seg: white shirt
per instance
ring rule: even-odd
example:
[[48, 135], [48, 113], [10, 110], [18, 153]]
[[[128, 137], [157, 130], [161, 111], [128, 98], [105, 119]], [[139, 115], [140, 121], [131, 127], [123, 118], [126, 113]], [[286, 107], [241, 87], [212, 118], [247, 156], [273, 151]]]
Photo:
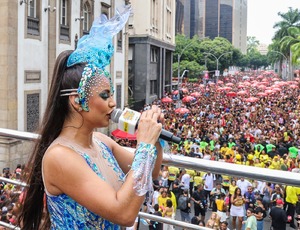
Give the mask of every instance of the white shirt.
[[242, 197], [245, 193], [246, 191], [247, 193], [248, 187], [248, 186], [252, 186], [252, 185], [249, 181], [244, 179], [242, 182], [242, 180], [238, 180], [237, 183], [237, 185], [241, 190]]
[[184, 189], [189, 189], [190, 179], [190, 175], [186, 173], [182, 176], [181, 181], [181, 182], [184, 186]]
[[210, 191], [212, 190], [214, 186], [214, 182], [216, 179], [214, 174], [206, 174], [203, 176], [203, 180], [205, 180], [204, 185], [204, 190]]

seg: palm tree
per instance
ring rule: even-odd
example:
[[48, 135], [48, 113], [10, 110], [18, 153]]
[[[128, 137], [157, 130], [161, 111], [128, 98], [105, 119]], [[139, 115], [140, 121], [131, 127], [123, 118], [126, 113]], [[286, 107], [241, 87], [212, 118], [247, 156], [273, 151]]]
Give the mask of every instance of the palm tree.
[[276, 24], [272, 27], [275, 29], [279, 29], [275, 32], [274, 38], [272, 39], [280, 40], [285, 36], [289, 35], [288, 34], [288, 28], [291, 27], [300, 27], [300, 13], [298, 9], [293, 9], [290, 7], [289, 6], [289, 11], [286, 13], [284, 13], [278, 12], [278, 14], [282, 19], [282, 21], [275, 23]]
[[258, 40], [257, 41], [256, 37], [251, 36], [247, 36], [247, 52], [248, 54], [254, 52], [256, 50], [257, 50], [258, 45], [260, 44]]
[[292, 62], [293, 64], [297, 64], [298, 59], [300, 59], [300, 27], [292, 27], [288, 28], [288, 36], [284, 36], [281, 40], [280, 42], [281, 46], [280, 45], [281, 50], [283, 50], [290, 49], [292, 52]]

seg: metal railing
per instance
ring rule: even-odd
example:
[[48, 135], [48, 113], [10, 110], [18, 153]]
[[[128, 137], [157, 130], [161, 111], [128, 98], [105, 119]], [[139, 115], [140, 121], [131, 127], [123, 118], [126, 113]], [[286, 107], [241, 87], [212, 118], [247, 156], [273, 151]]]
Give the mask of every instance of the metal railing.
[[[269, 169], [243, 165], [233, 164], [217, 161], [213, 161], [189, 157], [173, 155], [165, 153], [163, 157], [163, 164], [170, 166], [176, 166], [182, 168], [192, 169], [200, 171], [209, 171], [217, 174], [228, 175], [253, 179], [275, 183], [296, 186], [300, 186], [300, 177], [299, 173], [295, 173], [286, 171], [276, 170]], [[209, 229], [206, 228], [171, 219], [160, 217], [143, 212], [139, 212], [139, 216], [143, 218], [168, 224], [171, 224], [175, 226], [191, 229]], [[28, 140], [32, 141], [37, 139], [40, 136], [37, 134], [13, 130], [0, 128], [0, 136], [24, 140]], [[0, 180], [17, 185], [25, 186], [27, 184], [13, 180], [10, 180], [6, 178], [0, 177]], [[14, 227], [15, 226], [10, 225], [5, 227], [11, 226], [13, 227], [9, 229], [19, 229]], [[5, 226], [1, 224], [8, 224], [0, 221], [0, 226]], [[131, 150], [131, 148], [125, 148]]]

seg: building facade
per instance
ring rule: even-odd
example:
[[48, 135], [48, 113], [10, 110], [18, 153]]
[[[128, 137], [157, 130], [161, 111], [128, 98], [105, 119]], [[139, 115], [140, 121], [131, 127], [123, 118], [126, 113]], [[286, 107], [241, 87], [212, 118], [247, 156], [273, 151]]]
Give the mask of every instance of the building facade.
[[133, 105], [135, 109], [141, 109], [145, 104], [149, 104], [154, 100], [163, 96], [165, 91], [171, 90], [172, 62], [173, 57], [172, 53], [175, 49], [175, 10], [176, 4], [175, 0], [164, 0], [166, 1], [152, 0], [143, 1], [137, 0], [130, 0], [133, 11], [132, 17], [130, 17], [128, 25], [129, 46], [128, 59], [128, 83], [129, 95], [133, 101], [132, 105]]
[[[64, 50], [74, 50], [79, 38], [88, 33], [94, 19], [104, 13], [109, 18], [113, 16], [116, 9], [127, 2], [123, 0], [108, 0], [104, 1], [90, 0], [50, 0], [46, 1], [34, 0], [3, 0], [1, 3], [0, 12], [3, 18], [0, 21], [0, 28], [2, 36], [0, 38], [0, 76], [1, 82], [0, 86], [1, 92], [0, 123], [0, 127], [23, 131], [34, 132], [40, 123], [46, 106], [48, 91], [52, 76], [53, 69], [56, 57]], [[116, 90], [114, 95], [118, 108], [122, 108], [127, 105], [127, 55], [128, 39], [126, 36], [126, 28], [114, 37], [115, 53], [110, 65], [106, 68], [111, 74], [114, 84]], [[25, 163], [30, 152], [30, 148], [25, 147], [23, 142], [6, 138], [0, 138], [0, 167], [12, 167], [18, 163]]]
[[202, 37], [208, 37], [213, 40], [216, 37], [223, 37], [230, 41], [234, 47], [240, 49], [242, 53], [246, 53], [247, 41], [247, 0], [177, 0], [176, 13], [176, 33], [185, 34], [186, 36], [191, 38], [195, 35]]

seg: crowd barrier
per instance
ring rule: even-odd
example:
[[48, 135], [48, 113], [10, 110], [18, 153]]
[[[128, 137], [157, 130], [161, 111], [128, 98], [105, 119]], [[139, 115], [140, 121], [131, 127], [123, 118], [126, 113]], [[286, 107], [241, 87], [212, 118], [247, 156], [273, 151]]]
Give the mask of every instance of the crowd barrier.
[[[168, 153], [164, 153], [163, 160], [164, 165], [180, 167], [181, 168], [193, 169], [199, 171], [209, 171], [213, 173], [232, 176], [241, 177], [263, 181], [288, 185], [296, 186], [300, 186], [300, 177], [299, 173], [295, 173], [286, 171], [275, 170], [250, 166], [226, 163], [227, 162], [214, 161], [206, 160], [195, 158], [173, 155]], [[156, 216], [143, 212], [139, 213], [140, 218], [152, 220], [184, 228], [191, 229], [198, 229], [207, 230], [208, 228], [198, 226], [179, 221]], [[33, 141], [40, 137], [39, 135], [32, 133], [0, 128], [0, 136], [8, 138], [13, 138], [23, 140], [28, 140]], [[0, 181], [5, 181], [5, 182], [23, 186], [27, 186], [25, 183], [19, 182], [12, 180], [6, 178], [0, 177]], [[14, 226], [0, 221], [0, 226], [4, 226], [10, 229], [20, 229]], [[131, 152], [135, 150], [127, 147]]]

